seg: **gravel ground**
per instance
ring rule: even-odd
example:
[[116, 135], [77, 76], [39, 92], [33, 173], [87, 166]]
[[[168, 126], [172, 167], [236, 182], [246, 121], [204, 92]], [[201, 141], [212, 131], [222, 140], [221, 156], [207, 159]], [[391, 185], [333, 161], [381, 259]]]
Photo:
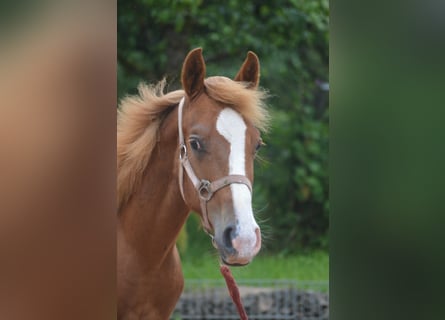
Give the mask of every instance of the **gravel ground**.
[[[321, 319], [325, 320], [329, 319], [329, 301], [328, 294], [310, 291], [305, 291], [292, 288], [264, 288], [241, 286], [240, 293], [242, 297], [243, 303], [250, 320], [261, 319], [293, 319], [310, 320]], [[174, 314], [173, 319], [239, 319], [235, 306], [229, 296], [226, 288], [221, 287], [217, 288], [208, 288], [205, 290], [185, 291], [178, 303]]]

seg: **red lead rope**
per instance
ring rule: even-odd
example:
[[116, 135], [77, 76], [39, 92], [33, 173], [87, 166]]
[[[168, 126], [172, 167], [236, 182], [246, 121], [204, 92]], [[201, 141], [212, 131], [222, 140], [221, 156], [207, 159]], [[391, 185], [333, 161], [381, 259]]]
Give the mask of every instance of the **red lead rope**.
[[229, 292], [230, 295], [237, 308], [241, 320], [248, 320], [248, 318], [245, 310], [242, 304], [240, 294], [236, 283], [230, 270], [227, 266], [223, 265], [221, 265], [220, 270], [226, 282]]

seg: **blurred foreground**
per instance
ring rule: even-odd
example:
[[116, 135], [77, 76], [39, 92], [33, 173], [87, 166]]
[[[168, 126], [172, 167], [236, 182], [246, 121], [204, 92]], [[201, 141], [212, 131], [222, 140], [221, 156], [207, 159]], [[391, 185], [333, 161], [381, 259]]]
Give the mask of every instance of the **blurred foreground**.
[[116, 6], [91, 1], [86, 5], [81, 2], [45, 2], [38, 5], [19, 7], [11, 5], [10, 10], [1, 12], [12, 19], [3, 19], [0, 37], [0, 151], [0, 318], [9, 320], [24, 319], [113, 319], [115, 306], [115, 175], [116, 39]]

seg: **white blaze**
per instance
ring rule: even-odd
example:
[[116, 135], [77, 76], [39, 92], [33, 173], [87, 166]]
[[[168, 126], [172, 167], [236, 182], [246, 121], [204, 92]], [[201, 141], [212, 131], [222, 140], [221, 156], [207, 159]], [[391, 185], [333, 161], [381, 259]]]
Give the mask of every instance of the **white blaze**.
[[[220, 113], [217, 119], [216, 126], [217, 131], [227, 140], [230, 145], [229, 164], [229, 175], [246, 175], [245, 162], [245, 152], [246, 126], [240, 114], [230, 108], [225, 108]], [[239, 252], [239, 256], [249, 256], [257, 241], [255, 230], [258, 226], [254, 218], [251, 205], [252, 197], [250, 190], [245, 184], [230, 184], [232, 194], [234, 213], [238, 223], [237, 228], [238, 236], [245, 244]]]

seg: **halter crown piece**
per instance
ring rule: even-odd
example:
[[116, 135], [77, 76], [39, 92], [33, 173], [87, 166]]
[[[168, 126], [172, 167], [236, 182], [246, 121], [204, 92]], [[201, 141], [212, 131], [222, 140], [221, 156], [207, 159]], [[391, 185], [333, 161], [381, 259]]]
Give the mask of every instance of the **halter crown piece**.
[[185, 99], [185, 97], [183, 97], [180, 102], [178, 108], [178, 120], [179, 142], [179, 187], [183, 200], [187, 203], [184, 195], [183, 184], [184, 183], [183, 176], [184, 176], [183, 171], [185, 168], [186, 173], [197, 191], [199, 197], [202, 214], [202, 221], [205, 231], [212, 237], [211, 233], [212, 229], [208, 216], [207, 209], [207, 203], [217, 191], [233, 183], [246, 185], [252, 193], [252, 188], [251, 183], [247, 177], [243, 175], [229, 175], [218, 179], [212, 182], [205, 179], [199, 179], [194, 172], [188, 157], [187, 148], [184, 139], [182, 127], [182, 116]]

